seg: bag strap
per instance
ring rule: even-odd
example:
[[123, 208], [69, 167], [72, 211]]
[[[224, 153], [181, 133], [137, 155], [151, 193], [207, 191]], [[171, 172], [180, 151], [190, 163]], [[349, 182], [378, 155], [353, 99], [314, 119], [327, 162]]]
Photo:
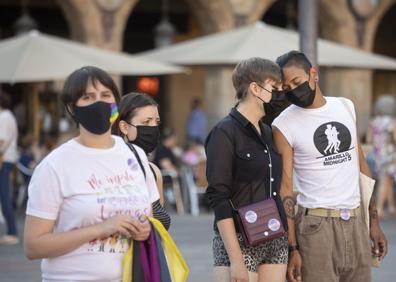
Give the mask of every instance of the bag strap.
[[149, 167], [153, 174], [155, 180], [157, 183], [158, 178], [157, 180], [157, 177], [156, 173], [151, 163], [149, 161]]
[[[269, 159], [270, 176], [269, 179], [269, 187], [270, 189], [269, 198], [272, 198], [272, 181], [273, 175], [272, 166], [273, 166], [271, 153], [269, 148], [268, 143], [271, 139], [272, 135], [272, 131], [270, 127], [264, 124], [260, 127], [264, 129], [262, 133], [262, 135], [263, 133], [266, 140], [266, 141], [261, 140], [261, 144], [262, 142], [265, 146], [268, 153]], [[238, 211], [237, 210], [233, 204], [232, 200], [231, 198], [236, 195], [234, 194], [229, 200], [230, 203], [233, 210], [236, 211]], [[251, 197], [252, 191], [253, 190], [249, 189], [250, 195], [250, 199]], [[210, 134], [206, 140], [206, 143], [209, 139]], [[260, 174], [260, 169], [259, 172]]]
[[126, 143], [130, 149], [134, 154], [144, 175], [144, 176], [146, 180], [146, 172], [141, 160], [141, 159], [138, 153], [134, 147], [133, 145], [128, 142], [129, 143]]
[[[272, 198], [272, 183], [273, 175], [272, 166], [273, 166], [271, 153], [268, 145], [266, 143], [266, 149], [268, 153], [269, 161], [269, 168], [270, 172], [269, 181], [269, 187], [270, 189], [269, 198]], [[230, 198], [229, 201], [233, 210], [236, 211], [238, 211], [237, 210], [233, 204], [232, 200]], [[252, 192], [252, 191], [253, 190], [249, 189], [251, 195]]]
[[[345, 98], [339, 98], [339, 99], [345, 107], [352, 118], [352, 119], [355, 123], [356, 130], [355, 134], [356, 138], [355, 146], [357, 151], [357, 162], [359, 170], [360, 172], [360, 162], [359, 157], [360, 159], [359, 152], [358, 144], [357, 142], [358, 138], [357, 129], [356, 118], [351, 108], [348, 104]], [[355, 113], [356, 115], [356, 112]]]

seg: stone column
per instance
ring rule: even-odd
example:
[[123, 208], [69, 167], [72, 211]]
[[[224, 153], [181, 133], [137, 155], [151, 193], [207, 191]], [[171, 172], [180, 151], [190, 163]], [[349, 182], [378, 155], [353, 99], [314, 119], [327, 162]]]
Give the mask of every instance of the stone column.
[[[320, 74], [320, 79], [323, 86], [322, 90], [324, 95], [333, 96], [342, 96], [350, 99], [354, 102], [357, 113], [359, 131], [361, 136], [365, 135], [367, 126], [370, 119], [372, 106], [372, 70], [350, 69], [333, 68], [331, 69], [324, 69]], [[320, 13], [319, 19], [320, 23], [320, 34], [322, 38], [338, 42], [358, 49], [358, 40], [356, 32], [356, 22], [347, 5], [347, 1], [341, 0], [322, 0], [319, 7]]]
[[236, 104], [235, 96], [235, 91], [232, 85], [232, 79], [231, 81], [233, 67], [215, 68], [217, 67], [209, 67], [206, 72], [205, 91], [205, 99], [207, 103], [208, 121], [210, 128], [229, 113], [231, 108]]
[[[253, 23], [261, 18], [264, 12], [276, 0], [215, 0], [211, 1], [201, 0], [186, 0], [189, 6], [204, 34], [207, 34], [224, 31], [231, 30], [238, 26], [242, 26], [251, 23]], [[229, 113], [230, 109], [236, 104], [235, 95], [235, 90], [233, 89], [231, 77], [234, 66], [222, 67], [211, 66], [206, 68], [205, 88], [205, 107], [208, 114], [209, 129], [213, 127], [216, 123]]]
[[371, 71], [353, 70], [342, 68], [321, 68], [319, 82], [324, 95], [327, 96], [341, 96], [353, 100], [357, 114], [358, 125], [358, 129], [360, 136], [364, 136], [370, 119], [371, 111], [371, 100], [372, 78]]
[[[364, 40], [364, 50], [375, 51], [376, 38], [379, 26], [385, 15], [389, 10], [392, 6], [396, 4], [396, 0], [382, 0], [377, 10], [373, 16], [367, 21], [365, 29], [366, 30]], [[374, 71], [373, 76], [373, 101], [374, 103], [379, 96], [384, 95], [396, 95], [396, 73], [393, 71]], [[384, 38], [383, 46], [389, 46]]]
[[[123, 45], [123, 37], [126, 24], [131, 12], [131, 11], [139, 0], [58, 0], [58, 3], [63, 10], [71, 30], [72, 39], [94, 46], [115, 51], [122, 51]], [[120, 76], [112, 76], [119, 87], [121, 86]]]
[[120, 51], [122, 50], [124, 30], [131, 11], [138, 1], [139, 0], [92, 0], [88, 1], [84, 0], [58, 0], [58, 3], [63, 10], [65, 14], [71, 30], [72, 38], [89, 44], [95, 46], [111, 50]]

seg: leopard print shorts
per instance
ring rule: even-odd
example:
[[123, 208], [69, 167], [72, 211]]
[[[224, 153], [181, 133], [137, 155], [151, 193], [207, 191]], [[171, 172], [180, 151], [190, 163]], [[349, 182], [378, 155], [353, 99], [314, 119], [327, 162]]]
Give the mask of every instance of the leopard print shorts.
[[[288, 264], [288, 240], [286, 236], [278, 238], [268, 242], [263, 243], [254, 247], [245, 245], [243, 238], [241, 234], [237, 233], [237, 237], [239, 242], [244, 260], [246, 266], [248, 271], [253, 272], [257, 272], [257, 266], [264, 264]], [[219, 233], [215, 232], [215, 234], [212, 247], [214, 260], [214, 266], [230, 266], [230, 261], [226, 249]]]

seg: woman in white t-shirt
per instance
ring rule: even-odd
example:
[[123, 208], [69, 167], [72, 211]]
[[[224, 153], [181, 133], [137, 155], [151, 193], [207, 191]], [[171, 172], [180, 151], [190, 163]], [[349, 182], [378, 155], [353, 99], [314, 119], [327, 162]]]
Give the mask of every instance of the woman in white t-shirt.
[[[121, 263], [123, 255], [128, 249], [130, 240], [147, 240], [151, 228], [146, 216], [152, 215], [151, 204], [158, 201], [159, 197], [154, 178], [151, 173], [144, 176], [135, 156], [120, 137], [111, 135], [111, 126], [118, 117], [117, 103], [120, 97], [116, 85], [107, 73], [95, 67], [84, 67], [72, 73], [65, 82], [63, 94], [63, 101], [68, 111], [79, 125], [79, 135], [56, 149], [45, 158], [34, 171], [29, 188], [29, 197], [25, 227], [25, 254], [30, 259], [43, 259], [41, 268], [43, 281], [120, 281], [122, 273]], [[135, 147], [144, 167], [149, 171], [147, 156], [140, 148]]]

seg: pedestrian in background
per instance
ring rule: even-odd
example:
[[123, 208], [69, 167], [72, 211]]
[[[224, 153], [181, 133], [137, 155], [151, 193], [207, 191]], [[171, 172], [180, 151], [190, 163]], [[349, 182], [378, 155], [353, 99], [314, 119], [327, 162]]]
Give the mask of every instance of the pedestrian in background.
[[162, 140], [156, 150], [154, 156], [154, 162], [161, 170], [165, 170], [170, 172], [177, 176], [179, 175], [179, 158], [178, 153], [179, 149], [177, 145], [177, 137], [175, 133], [172, 129], [164, 128], [162, 135]]
[[13, 114], [10, 110], [10, 98], [7, 93], [2, 92], [0, 95], [0, 196], [2, 211], [7, 227], [7, 234], [0, 237], [0, 244], [9, 245], [13, 245], [18, 244], [19, 240], [17, 234], [17, 228], [14, 208], [12, 205], [12, 196], [10, 184], [10, 171], [16, 163], [19, 158], [17, 148], [18, 130], [16, 120]]
[[395, 216], [396, 214], [394, 199], [393, 186], [395, 182], [396, 174], [396, 102], [394, 96], [383, 96], [379, 98], [374, 107], [374, 117], [370, 124], [367, 136], [368, 142], [373, 144], [373, 152], [378, 176], [377, 205], [378, 215], [381, 219], [384, 214], [384, 209], [385, 201], [387, 204], [387, 211], [390, 216]]
[[207, 134], [207, 126], [208, 120], [206, 112], [202, 109], [201, 100], [196, 97], [192, 102], [191, 111], [188, 117], [186, 129], [187, 133], [187, 141], [192, 141], [197, 140], [203, 144], [206, 138]]

